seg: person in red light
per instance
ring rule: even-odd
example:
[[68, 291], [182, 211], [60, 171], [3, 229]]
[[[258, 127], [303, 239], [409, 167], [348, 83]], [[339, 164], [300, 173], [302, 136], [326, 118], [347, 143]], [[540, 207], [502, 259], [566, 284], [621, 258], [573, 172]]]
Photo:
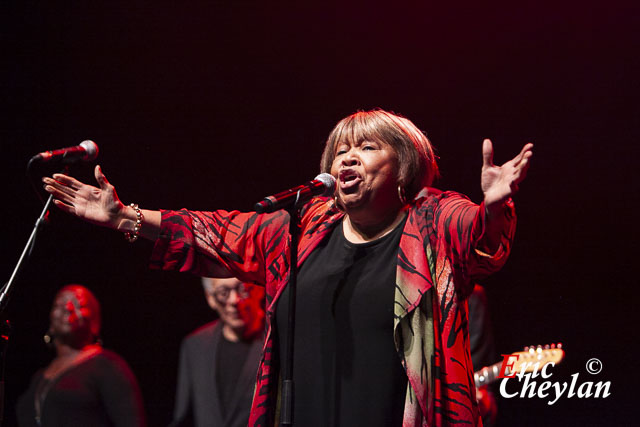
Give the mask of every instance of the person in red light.
[[[480, 371], [481, 369], [494, 363], [498, 360], [498, 356], [495, 350], [494, 335], [491, 323], [489, 306], [485, 289], [477, 283], [468, 299], [469, 332], [470, 340], [470, 351], [474, 372]], [[480, 412], [484, 427], [495, 426], [498, 412], [497, 402], [493, 392], [489, 386], [485, 385], [476, 390], [476, 395]]]
[[186, 337], [181, 346], [175, 408], [172, 426], [194, 425], [198, 427], [244, 427], [248, 422], [256, 376], [262, 350], [262, 334], [264, 327], [263, 288], [244, 283], [235, 278], [201, 278], [208, 305], [219, 314], [219, 320], [203, 326]]
[[[425, 426], [480, 423], [470, 356], [466, 297], [472, 292], [473, 281], [497, 271], [507, 260], [515, 230], [514, 196], [528, 169], [533, 145], [527, 143], [516, 157], [501, 166], [494, 165], [492, 141], [483, 140], [481, 182], [485, 200], [478, 206], [457, 192], [442, 192], [430, 187], [439, 172], [434, 151], [428, 138], [409, 119], [381, 110], [354, 113], [339, 122], [329, 135], [321, 161], [321, 172], [330, 173], [338, 180], [335, 198], [315, 197], [302, 208], [298, 264], [294, 365], [295, 393], [293, 415], [295, 424], [307, 426]], [[151, 267], [217, 277], [234, 277], [266, 287], [267, 329], [249, 426], [277, 425], [281, 401], [279, 381], [286, 331], [287, 307], [289, 264], [289, 215], [284, 210], [266, 214], [214, 211], [152, 211], [124, 205], [97, 166], [98, 189], [61, 174], [43, 178], [46, 190], [54, 196], [56, 206], [87, 221], [128, 233], [130, 241], [140, 235], [155, 241]]]
[[113, 352], [103, 349], [99, 342], [99, 335], [101, 326], [100, 305], [94, 295], [85, 287], [78, 285], [69, 285], [62, 288], [56, 295], [50, 314], [50, 327], [44, 340], [56, 350], [56, 356], [48, 366], [35, 374], [27, 391], [20, 398], [17, 405], [18, 422], [20, 426], [112, 426], [133, 427], [146, 425], [140, 390], [134, 375], [124, 360]]

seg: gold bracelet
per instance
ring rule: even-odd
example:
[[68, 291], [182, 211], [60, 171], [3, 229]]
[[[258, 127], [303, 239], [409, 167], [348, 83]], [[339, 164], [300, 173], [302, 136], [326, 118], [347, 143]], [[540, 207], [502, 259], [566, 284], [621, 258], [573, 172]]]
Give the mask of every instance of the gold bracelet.
[[138, 239], [140, 230], [141, 230], [143, 219], [144, 221], [144, 216], [142, 212], [137, 204], [131, 203], [129, 206], [135, 210], [136, 216], [136, 221], [132, 232], [125, 232], [125, 237], [128, 242], [133, 243]]

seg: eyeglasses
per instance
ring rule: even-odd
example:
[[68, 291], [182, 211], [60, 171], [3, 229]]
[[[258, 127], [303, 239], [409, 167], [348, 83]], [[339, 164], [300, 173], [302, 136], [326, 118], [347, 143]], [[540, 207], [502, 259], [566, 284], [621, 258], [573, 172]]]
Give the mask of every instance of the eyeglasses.
[[250, 295], [248, 289], [241, 283], [234, 287], [221, 286], [213, 290], [212, 294], [217, 301], [222, 304], [226, 303], [230, 297], [231, 291], [235, 291], [239, 299], [247, 299]]

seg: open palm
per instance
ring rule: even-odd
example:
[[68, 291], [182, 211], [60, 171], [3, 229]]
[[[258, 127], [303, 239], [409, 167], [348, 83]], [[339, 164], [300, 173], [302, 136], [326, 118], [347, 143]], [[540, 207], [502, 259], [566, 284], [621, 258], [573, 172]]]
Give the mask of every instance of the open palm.
[[52, 178], [42, 178], [45, 185], [45, 190], [54, 196], [54, 204], [62, 210], [94, 224], [111, 228], [117, 229], [120, 215], [125, 207], [118, 197], [114, 187], [108, 182], [100, 167], [96, 165], [95, 176], [100, 188], [85, 184], [72, 177], [62, 174], [54, 174]]
[[484, 194], [484, 200], [486, 205], [490, 205], [496, 203], [501, 203], [508, 198], [514, 195], [518, 190], [518, 186], [524, 179], [529, 166], [529, 160], [532, 155], [533, 144], [530, 143], [526, 144], [518, 155], [501, 166], [493, 165], [493, 147], [490, 139], [485, 139], [483, 143], [483, 163], [481, 175], [481, 187]]

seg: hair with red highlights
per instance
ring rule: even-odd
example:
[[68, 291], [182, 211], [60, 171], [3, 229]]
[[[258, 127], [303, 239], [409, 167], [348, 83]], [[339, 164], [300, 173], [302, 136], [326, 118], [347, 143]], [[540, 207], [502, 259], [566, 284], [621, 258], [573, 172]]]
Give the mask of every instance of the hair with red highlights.
[[398, 157], [398, 184], [404, 188], [407, 198], [411, 201], [423, 187], [430, 186], [439, 175], [438, 167], [433, 147], [425, 134], [421, 131], [409, 120], [396, 114], [379, 109], [367, 111], [359, 111], [341, 120], [330, 133], [323, 152], [320, 166], [321, 172], [330, 173], [332, 164], [336, 155], [336, 147], [339, 142], [344, 141], [354, 143], [366, 140], [378, 141], [387, 144], [393, 148]]

